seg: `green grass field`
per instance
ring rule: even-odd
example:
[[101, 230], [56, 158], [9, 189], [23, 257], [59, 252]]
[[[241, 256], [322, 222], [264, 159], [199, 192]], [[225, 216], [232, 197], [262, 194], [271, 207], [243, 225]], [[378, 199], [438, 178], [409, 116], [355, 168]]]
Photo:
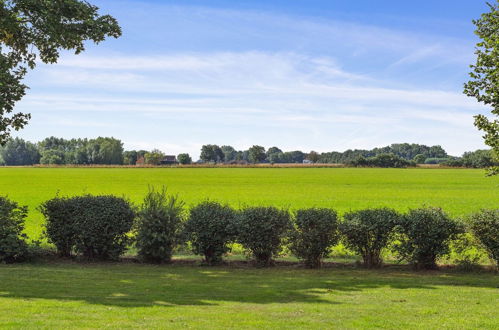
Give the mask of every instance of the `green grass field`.
[[137, 328], [216, 328], [220, 329], [235, 328], [382, 328], [443, 329], [496, 329], [499, 325], [498, 303], [499, 277], [492, 273], [466, 274], [449, 271], [417, 273], [393, 267], [372, 271], [349, 267], [314, 270], [286, 267], [263, 269], [234, 267], [212, 268], [189, 266], [155, 266], [120, 263], [114, 264], [69, 264], [60, 263], [0, 266], [0, 327], [5, 328]]
[[[257, 269], [240, 262], [245, 258], [240, 252], [227, 258], [231, 263], [228, 267], [198, 267], [199, 256], [182, 256], [182, 261], [168, 266], [141, 265], [129, 262], [111, 263], [78, 263], [48, 260], [36, 263], [15, 265], [0, 265], [0, 328], [233, 328], [418, 328], [441, 329], [471, 328], [496, 329], [499, 325], [499, 276], [491, 271], [460, 273], [454, 268], [431, 272], [412, 272], [408, 266], [393, 265], [374, 271], [355, 268], [350, 256], [344, 258], [351, 266], [337, 265], [319, 270], [309, 270], [292, 263], [266, 269]], [[36, 209], [42, 202], [57, 195], [71, 195], [87, 193], [124, 195], [139, 203], [147, 191], [147, 185], [167, 185], [171, 193], [177, 193], [190, 205], [208, 198], [229, 203], [235, 207], [266, 204], [293, 209], [314, 206], [332, 207], [341, 212], [371, 206], [389, 206], [402, 211], [425, 204], [440, 206], [455, 216], [462, 216], [483, 208], [499, 208], [499, 177], [486, 178], [483, 170], [429, 169], [268, 168], [0, 168], [0, 193], [31, 207], [26, 232], [33, 238], [38, 238], [41, 232], [42, 216]], [[279, 260], [296, 261], [293, 257], [287, 256]], [[334, 263], [343, 260], [334, 256]]]
[[461, 216], [485, 208], [499, 207], [499, 177], [486, 177], [484, 170], [444, 169], [372, 169], [350, 168], [82, 168], [0, 168], [0, 193], [30, 207], [30, 215], [26, 231], [33, 238], [37, 238], [41, 232], [42, 216], [36, 209], [42, 202], [57, 195], [71, 195], [87, 193], [124, 195], [139, 203], [147, 191], [147, 185], [167, 185], [170, 192], [177, 193], [190, 205], [207, 198], [229, 203], [234, 206], [267, 204], [292, 209], [315, 206], [332, 207], [341, 212], [366, 207], [389, 206], [402, 211], [425, 204], [442, 207], [453, 216]]

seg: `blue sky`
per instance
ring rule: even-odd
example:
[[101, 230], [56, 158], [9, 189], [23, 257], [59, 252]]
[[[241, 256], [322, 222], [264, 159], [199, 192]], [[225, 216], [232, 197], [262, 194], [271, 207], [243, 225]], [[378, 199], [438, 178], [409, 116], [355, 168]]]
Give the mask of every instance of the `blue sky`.
[[466, 81], [476, 41], [471, 21], [488, 9], [483, 1], [421, 0], [417, 2], [384, 0], [330, 1], [307, 0], [227, 1], [91, 0], [104, 12], [116, 16], [123, 28], [123, 38], [106, 41], [97, 46], [89, 44], [86, 53], [76, 56], [65, 52], [57, 65], [40, 65], [28, 76], [29, 94], [18, 105], [17, 110], [31, 112], [33, 116], [30, 126], [16, 135], [35, 141], [51, 135], [68, 138], [79, 137], [113, 136], [122, 140], [127, 149], [160, 149], [169, 154], [188, 152], [196, 158], [203, 143], [229, 144], [241, 150], [257, 144], [267, 147], [275, 145], [287, 150], [341, 151], [351, 148], [370, 148], [401, 142], [439, 144], [453, 154], [484, 147], [480, 133], [473, 127], [473, 115], [488, 110], [462, 94], [462, 85]]

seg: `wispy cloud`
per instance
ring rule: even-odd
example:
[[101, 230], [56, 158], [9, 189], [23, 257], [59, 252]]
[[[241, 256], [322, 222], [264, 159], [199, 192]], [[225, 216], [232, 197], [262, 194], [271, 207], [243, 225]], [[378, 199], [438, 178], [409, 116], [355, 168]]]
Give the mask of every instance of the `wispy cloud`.
[[168, 152], [187, 151], [197, 156], [203, 143], [231, 144], [239, 148], [247, 148], [250, 144], [277, 145], [290, 149], [341, 150], [348, 148], [366, 148], [403, 141], [443, 145], [454, 153], [481, 146], [481, 140], [472, 125], [472, 115], [484, 109], [455, 88], [440, 88], [441, 84], [457, 72], [464, 77], [470, 48], [469, 41], [395, 30], [350, 22], [281, 15], [273, 13], [133, 3], [135, 10], [117, 8], [117, 13], [124, 25], [125, 39], [97, 49], [91, 47], [86, 54], [79, 56], [63, 56], [56, 66], [41, 65], [30, 79], [31, 92], [19, 105], [19, 110], [31, 112], [36, 116], [25, 136], [64, 135], [68, 136], [111, 135], [121, 138], [129, 148], [163, 148]]

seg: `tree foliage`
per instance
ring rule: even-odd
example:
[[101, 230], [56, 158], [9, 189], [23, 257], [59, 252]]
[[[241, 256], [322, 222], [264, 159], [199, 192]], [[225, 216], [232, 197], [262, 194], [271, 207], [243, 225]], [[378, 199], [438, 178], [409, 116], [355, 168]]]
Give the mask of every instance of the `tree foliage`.
[[[475, 33], [481, 40], [477, 43], [475, 53], [477, 57], [475, 64], [471, 65], [470, 80], [464, 85], [464, 93], [468, 96], [476, 98], [478, 102], [482, 103], [491, 107], [492, 119], [482, 114], [475, 116], [475, 125], [480, 130], [484, 132], [484, 139], [486, 144], [492, 148], [494, 154], [494, 158], [499, 162], [499, 35], [497, 31], [499, 30], [499, 8], [497, 4], [488, 4], [490, 11], [481, 15], [481, 18], [473, 21], [476, 27]], [[493, 166], [490, 171], [490, 175], [499, 173], [499, 166]]]
[[188, 153], [182, 153], [177, 156], [177, 158], [178, 162], [183, 165], [187, 165], [192, 163], [192, 159]]
[[266, 158], [265, 148], [261, 146], [255, 145], [254, 145], [248, 150], [249, 152], [249, 161], [255, 164], [255, 163], [259, 163], [263, 162]]
[[214, 145], [211, 144], [207, 145], [203, 145], [201, 150], [200, 159], [205, 162], [212, 162], [216, 163], [223, 162], [225, 158], [224, 159], [225, 156], [221, 148], [217, 145]]
[[110, 15], [98, 15], [98, 8], [85, 1], [77, 0], [60, 0], [56, 1], [40, 0], [0, 0], [0, 144], [6, 144], [12, 129], [18, 130], [24, 127], [30, 118], [30, 114], [20, 113], [13, 114], [15, 103], [22, 99], [26, 92], [27, 86], [22, 83], [28, 69], [34, 69], [39, 58], [42, 63], [56, 63], [61, 50], [71, 50], [78, 54], [85, 50], [85, 41], [90, 40], [96, 43], [103, 41], [107, 37], [117, 37], [121, 36], [121, 30], [116, 20]]

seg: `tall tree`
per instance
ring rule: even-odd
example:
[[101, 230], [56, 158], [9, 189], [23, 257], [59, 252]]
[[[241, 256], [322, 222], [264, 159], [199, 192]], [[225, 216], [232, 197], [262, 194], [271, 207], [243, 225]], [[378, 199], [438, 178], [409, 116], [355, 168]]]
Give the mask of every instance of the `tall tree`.
[[30, 118], [30, 114], [22, 113], [13, 113], [15, 103], [22, 99], [28, 87], [21, 82], [29, 69], [34, 69], [38, 58], [44, 63], [56, 63], [61, 50], [71, 50], [78, 54], [85, 50], [85, 41], [90, 40], [96, 43], [103, 41], [107, 37], [117, 37], [121, 36], [121, 30], [116, 20], [110, 15], [98, 15], [98, 8], [82, 0], [0, 0], [0, 145], [6, 144], [12, 129], [18, 130], [24, 127]]
[[40, 155], [36, 146], [36, 145], [19, 138], [14, 138], [16, 139], [11, 139], [1, 148], [0, 153], [1, 151], [0, 157], [6, 165], [15, 166], [27, 165], [31, 165], [39, 163]]
[[203, 145], [201, 150], [200, 159], [205, 162], [223, 162], [225, 158], [224, 159], [225, 156], [221, 148], [217, 145], [213, 145], [209, 144], [211, 145]]
[[[490, 11], [481, 15], [481, 18], [473, 21], [476, 27], [475, 33], [481, 40], [476, 46], [475, 54], [477, 55], [476, 63], [471, 66], [472, 71], [470, 74], [471, 80], [466, 83], [464, 87], [464, 93], [468, 96], [474, 97], [480, 102], [491, 107], [492, 119], [480, 114], [475, 116], [475, 126], [485, 133], [483, 136], [486, 144], [492, 147], [495, 159], [499, 161], [499, 32], [499, 9], [498, 4], [486, 3], [489, 7]], [[493, 166], [490, 171], [490, 175], [499, 174], [499, 166]]]
[[263, 162], [266, 158], [265, 148], [261, 146], [255, 145], [254, 145], [248, 149], [249, 153], [248, 158], [249, 156], [249, 161], [253, 163], [258, 163]]

